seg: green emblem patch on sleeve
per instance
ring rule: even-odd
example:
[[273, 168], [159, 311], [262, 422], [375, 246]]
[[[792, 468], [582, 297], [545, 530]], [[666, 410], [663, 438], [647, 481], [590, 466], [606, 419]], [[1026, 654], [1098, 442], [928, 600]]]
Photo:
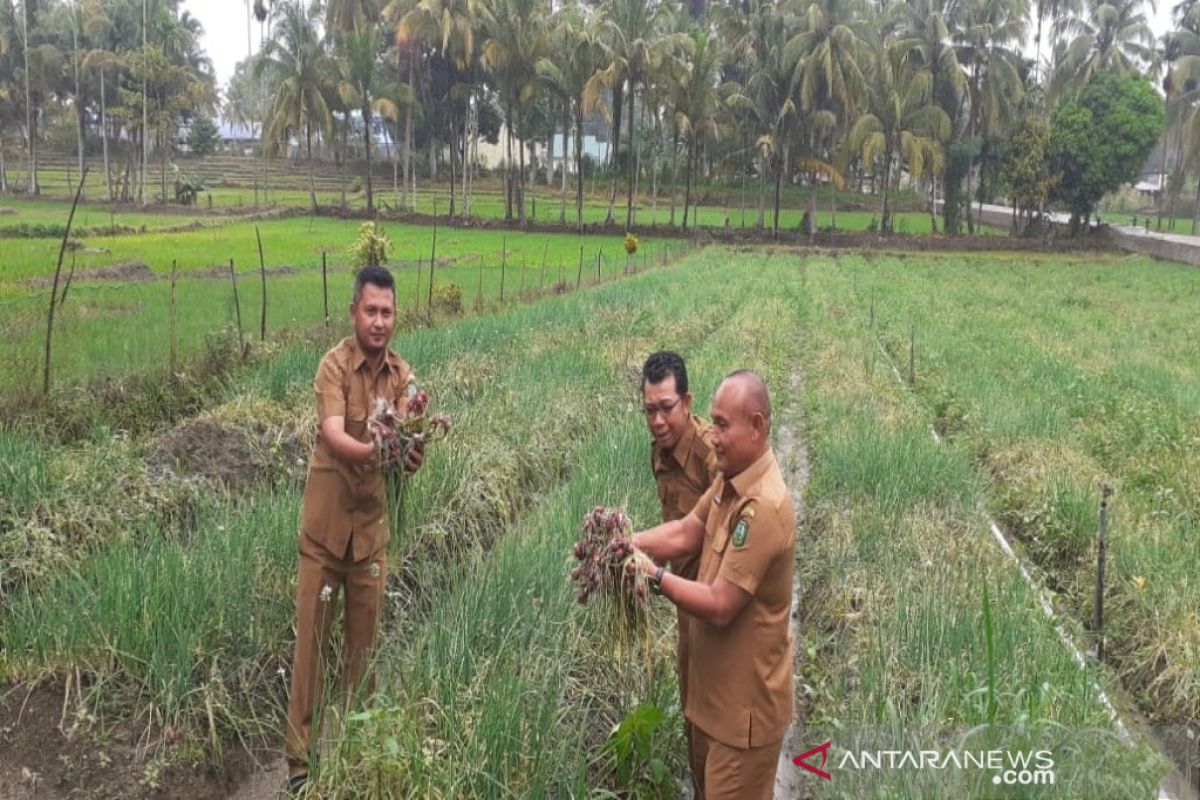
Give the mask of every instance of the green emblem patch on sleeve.
[[749, 523], [746, 517], [739, 519], [732, 533], [732, 543], [735, 549], [740, 549], [745, 545], [749, 530]]

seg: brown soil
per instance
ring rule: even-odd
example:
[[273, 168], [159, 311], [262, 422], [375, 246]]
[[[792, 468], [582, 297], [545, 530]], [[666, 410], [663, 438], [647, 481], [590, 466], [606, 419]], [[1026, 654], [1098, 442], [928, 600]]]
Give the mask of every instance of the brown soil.
[[[76, 270], [71, 282], [86, 281], [107, 281], [126, 282], [155, 280], [157, 276], [144, 261], [134, 260], [101, 267], [89, 268]], [[28, 280], [27, 284], [35, 288], [44, 289], [50, 288], [53, 284], [53, 276], [45, 276]], [[60, 280], [60, 284], [67, 279], [68, 271], [65, 267]]]
[[306, 462], [308, 448], [293, 431], [269, 430], [266, 426], [257, 424], [249, 428], [227, 425], [211, 418], [202, 417], [185, 422], [169, 430], [156, 440], [146, 457], [147, 465], [165, 477], [200, 480], [224, 491], [244, 492], [270, 484], [275, 477], [298, 477]]
[[[135, 722], [111, 723], [80, 711], [73, 699], [64, 706], [64, 689], [57, 685], [12, 684], [0, 687], [0, 796], [10, 800], [63, 800], [81, 798], [101, 800], [135, 798], [226, 798], [237, 783], [254, 769], [253, 759], [240, 748], [230, 748], [226, 763], [214, 768], [188, 759], [178, 745], [167, 745], [159, 750], [148, 750], [139, 745], [147, 728]], [[153, 732], [152, 741], [163, 741], [162, 731]]]
[[[1024, 252], [1055, 253], [1105, 250], [1105, 245], [1101, 237], [1056, 240], [1026, 239], [1001, 236], [954, 236], [922, 234], [889, 234], [849, 231], [819, 232], [812, 236], [797, 230], [780, 230], [777, 237], [769, 230], [714, 227], [694, 228], [687, 232], [668, 226], [635, 225], [631, 231], [638, 234], [658, 233], [668, 237], [688, 237], [699, 243], [779, 245], [797, 246], [805, 249], [814, 248], [930, 252]], [[497, 219], [448, 219], [440, 216], [435, 220], [439, 226], [485, 230], [512, 230], [548, 234], [574, 232], [573, 227], [547, 222], [529, 222], [523, 227], [514, 222]], [[584, 224], [582, 234], [621, 237], [627, 232], [624, 225]], [[435, 218], [426, 214], [376, 214], [380, 218], [416, 225], [434, 225]], [[318, 215], [347, 219], [367, 218], [366, 212], [346, 209], [324, 208]]]
[[[785, 416], [789, 421], [778, 429], [774, 449], [785, 479], [795, 509], [798, 530], [797, 547], [804, 548], [808, 544], [800, 533], [805, 527], [804, 491], [810, 475], [810, 463], [800, 424], [804, 390], [804, 376], [798, 364], [789, 377], [789, 389], [784, 401]], [[792, 757], [806, 751], [813, 744], [805, 741], [805, 725], [810, 715], [811, 707], [803, 700], [804, 694], [799, 692], [794, 705], [792, 724], [787, 731], [781, 751], [776, 776], [774, 797], [781, 800], [807, 796], [803, 771], [791, 761]], [[811, 627], [804, 610], [811, 607], [801, 589], [798, 577], [793, 590], [793, 603], [790, 624], [795, 650], [795, 674], [802, 675], [805, 649], [801, 633]]]
[[[228, 279], [230, 274], [228, 265], [214, 266], [201, 270], [188, 270], [184, 275], [189, 278]], [[288, 265], [266, 268], [266, 274], [270, 276], [279, 275], [290, 275], [297, 272], [297, 268]], [[259, 275], [261, 270], [255, 269], [250, 271], [255, 275]], [[239, 271], [239, 275], [246, 274]]]

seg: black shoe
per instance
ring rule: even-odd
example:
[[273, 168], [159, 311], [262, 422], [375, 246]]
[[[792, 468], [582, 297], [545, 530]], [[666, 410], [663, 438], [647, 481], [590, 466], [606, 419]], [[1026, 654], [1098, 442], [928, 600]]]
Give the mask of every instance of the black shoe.
[[307, 773], [292, 776], [288, 779], [287, 788], [289, 794], [296, 795], [302, 791], [306, 785], [309, 777]]

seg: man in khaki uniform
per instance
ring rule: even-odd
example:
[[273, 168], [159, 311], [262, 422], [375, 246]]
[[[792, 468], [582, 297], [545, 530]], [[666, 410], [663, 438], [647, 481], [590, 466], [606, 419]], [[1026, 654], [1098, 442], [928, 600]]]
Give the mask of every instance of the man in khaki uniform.
[[[691, 616], [689, 695], [685, 714], [694, 727], [693, 769], [701, 798], [749, 800], [772, 797], [779, 750], [792, 714], [793, 647], [788, 629], [794, 568], [795, 512], [769, 442], [771, 406], [765, 385], [756, 374], [741, 370], [730, 375], [719, 387], [712, 406], [714, 448], [721, 474], [688, 515], [635, 535], [641, 568], [651, 576], [651, 586]], [[695, 581], [666, 572], [661, 564], [698, 552], [701, 561]]]
[[[692, 396], [689, 390], [686, 364], [677, 353], [659, 350], [648, 357], [642, 369], [643, 408], [652, 438], [651, 465], [662, 507], [662, 521], [667, 522], [684, 518], [717, 477], [716, 455], [712, 447], [712, 428], [706, 421], [691, 413]], [[677, 671], [682, 710], [687, 708], [688, 682], [688, 638], [689, 616], [681, 609], [677, 609], [678, 620], [677, 651]], [[670, 561], [672, 573], [691, 580], [696, 579], [699, 562], [698, 555], [691, 554]], [[685, 737], [691, 762], [693, 752], [691, 724], [685, 719]]]
[[[377, 631], [386, 578], [387, 529], [385, 489], [380, 457], [366, 423], [377, 397], [385, 397], [403, 410], [411, 369], [388, 345], [395, 328], [395, 294], [393, 276], [383, 267], [366, 267], [357, 274], [349, 313], [356, 332], [323, 355], [314, 382], [319, 427], [316, 444], [311, 455], [300, 523], [296, 637], [286, 739], [290, 789], [297, 792], [306, 782], [312, 759], [313, 713], [320, 705], [334, 605], [339, 589], [345, 589], [342, 673], [348, 695], [362, 687], [370, 694], [375, 678], [363, 675]], [[403, 467], [408, 474], [417, 471], [424, 457], [416, 448], [408, 453]]]

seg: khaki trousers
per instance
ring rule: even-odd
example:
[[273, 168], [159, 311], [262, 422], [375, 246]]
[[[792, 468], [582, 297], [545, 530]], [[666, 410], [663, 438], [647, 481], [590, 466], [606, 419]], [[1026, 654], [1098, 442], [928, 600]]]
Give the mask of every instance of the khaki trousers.
[[341, 670], [347, 700], [362, 688], [368, 698], [374, 689], [374, 674], [363, 677], [378, 629], [386, 578], [386, 548], [357, 563], [350, 558], [352, 543], [343, 556], [336, 556], [302, 533], [299, 544], [299, 564], [296, 603], [297, 614], [296, 639], [288, 712], [286, 746], [289, 776], [307, 773], [315, 759], [313, 747], [313, 712], [324, 705], [325, 672], [330, 656], [330, 635], [338, 592], [344, 588], [345, 592]]
[[775, 779], [782, 742], [746, 749], [730, 747], [708, 736], [702, 729], [693, 725], [691, 729], [693, 742], [693, 773], [697, 782], [697, 800], [770, 800], [773, 796]]

